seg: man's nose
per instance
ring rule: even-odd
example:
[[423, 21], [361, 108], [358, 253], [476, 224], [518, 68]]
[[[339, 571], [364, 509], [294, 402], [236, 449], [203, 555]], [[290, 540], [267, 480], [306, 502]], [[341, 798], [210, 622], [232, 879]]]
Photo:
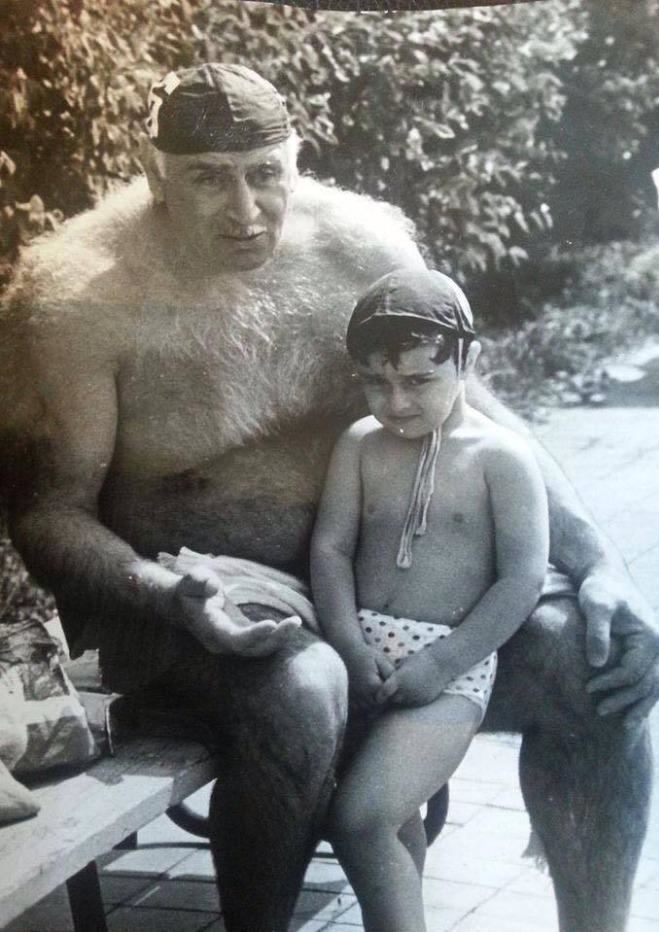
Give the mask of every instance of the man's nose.
[[248, 183], [243, 179], [236, 179], [234, 186], [232, 188], [227, 211], [228, 215], [233, 222], [242, 226], [247, 226], [255, 221], [259, 212], [254, 193]]

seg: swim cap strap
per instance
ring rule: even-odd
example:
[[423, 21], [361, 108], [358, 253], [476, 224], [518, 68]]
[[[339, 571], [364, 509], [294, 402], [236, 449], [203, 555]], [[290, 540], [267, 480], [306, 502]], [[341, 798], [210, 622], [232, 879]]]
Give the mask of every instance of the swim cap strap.
[[427, 515], [434, 488], [434, 483], [437, 460], [441, 444], [440, 431], [436, 430], [424, 437], [423, 443], [420, 453], [413, 487], [409, 506], [400, 542], [396, 563], [399, 568], [406, 569], [410, 567], [412, 562], [412, 550], [413, 538], [426, 534], [427, 524]]

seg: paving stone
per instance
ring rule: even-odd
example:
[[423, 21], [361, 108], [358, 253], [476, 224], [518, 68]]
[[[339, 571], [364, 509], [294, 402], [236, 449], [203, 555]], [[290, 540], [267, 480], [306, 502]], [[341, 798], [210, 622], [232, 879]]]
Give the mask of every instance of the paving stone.
[[480, 811], [479, 806], [473, 803], [469, 803], [457, 801], [452, 798], [450, 801], [447, 819], [447, 824], [461, 826], [468, 822]]
[[219, 912], [219, 900], [217, 890], [214, 883], [202, 880], [192, 881], [167, 879], [158, 882], [139, 894], [131, 900], [131, 905], [138, 907], [159, 908]]
[[505, 809], [510, 809], [522, 812], [526, 812], [524, 800], [519, 786], [509, 786], [500, 791], [491, 801], [493, 806]]
[[73, 932], [73, 921], [71, 916], [66, 888], [62, 886], [36, 904], [4, 928], [4, 932]]
[[495, 799], [502, 790], [501, 783], [466, 778], [459, 770], [450, 780], [450, 807], [454, 800], [458, 802], [471, 803], [478, 805], [488, 803]]
[[460, 854], [433, 847], [429, 853], [424, 870], [424, 876], [445, 880], [466, 883], [474, 882], [481, 886], [496, 888], [502, 887], [518, 877], [528, 867], [524, 863], [504, 861], [497, 858], [486, 859], [474, 856], [473, 849], [470, 853], [464, 850]]
[[493, 888], [473, 883], [463, 883], [426, 877], [423, 884], [423, 896], [425, 905], [429, 907], [455, 910], [464, 915], [478, 906], [493, 895]]
[[346, 876], [337, 861], [331, 860], [313, 860], [306, 872], [304, 883], [305, 889], [319, 889], [331, 892], [351, 892]]
[[104, 873], [119, 873], [146, 876], [156, 876], [171, 870], [175, 865], [189, 856], [187, 849], [171, 846], [162, 847], [145, 847], [132, 850], [115, 850], [109, 853], [99, 860]]
[[632, 901], [631, 912], [632, 916], [659, 921], [659, 893], [656, 889], [647, 888], [637, 888], [634, 893]]
[[209, 849], [197, 851], [191, 854], [186, 853], [183, 858], [175, 863], [167, 872], [168, 876], [173, 879], [200, 879], [215, 880], [215, 873], [211, 854]]
[[112, 875], [101, 873], [100, 879], [103, 901], [106, 906], [123, 904], [149, 889], [153, 884], [153, 880], [144, 878], [118, 874]]
[[548, 873], [539, 870], [531, 866], [506, 885], [506, 889], [517, 893], [534, 895], [549, 896], [553, 896], [553, 884], [551, 878]]
[[450, 932], [460, 920], [465, 915], [463, 911], [449, 908], [431, 908], [424, 909], [427, 932]]
[[475, 911], [476, 915], [516, 922], [521, 919], [525, 920], [527, 929], [542, 930], [548, 932], [556, 932], [558, 925], [555, 902], [553, 897], [536, 896], [516, 893], [509, 890], [503, 890], [497, 892], [487, 900]]
[[110, 914], [108, 918], [108, 926], [109, 932], [200, 932], [208, 927], [215, 917], [207, 913], [201, 912], [158, 909], [145, 909], [121, 907]]
[[627, 932], [659, 932], [659, 921], [657, 920], [636, 917], [632, 917], [629, 922]]
[[298, 920], [308, 920], [312, 919], [329, 921], [340, 916], [357, 903], [354, 894], [337, 894], [314, 890], [303, 890], [296, 905], [295, 916]]

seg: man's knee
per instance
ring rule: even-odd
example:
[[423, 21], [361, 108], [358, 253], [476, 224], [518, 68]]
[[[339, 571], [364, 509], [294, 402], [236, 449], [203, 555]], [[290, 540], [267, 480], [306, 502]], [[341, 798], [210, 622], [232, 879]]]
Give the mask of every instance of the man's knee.
[[610, 723], [602, 722], [596, 711], [595, 701], [587, 691], [587, 682], [595, 672], [588, 664], [586, 656], [585, 623], [575, 599], [564, 598], [543, 601], [519, 631], [499, 652], [499, 664], [494, 692], [484, 727], [488, 730], [512, 728], [524, 731], [536, 725], [560, 730], [580, 724], [589, 730], [593, 727], [608, 727]]
[[280, 682], [280, 701], [285, 705], [285, 714], [291, 715], [299, 722], [302, 729], [320, 735], [342, 735], [347, 716], [348, 700], [348, 685], [346, 669], [338, 654], [326, 643], [316, 639], [303, 650], [288, 658], [284, 665]]

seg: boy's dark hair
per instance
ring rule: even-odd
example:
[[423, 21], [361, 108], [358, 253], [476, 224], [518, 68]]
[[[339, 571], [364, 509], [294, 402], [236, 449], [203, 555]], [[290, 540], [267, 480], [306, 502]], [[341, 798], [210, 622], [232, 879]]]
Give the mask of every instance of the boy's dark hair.
[[[421, 345], [433, 345], [437, 348], [432, 360], [439, 365], [452, 357], [457, 367], [460, 338], [457, 334], [444, 332], [434, 323], [410, 317], [375, 317], [347, 335], [347, 349], [350, 356], [357, 362], [365, 365], [372, 353], [383, 353], [386, 360], [397, 368], [402, 353]], [[462, 357], [460, 367], [465, 366], [468, 352], [473, 336], [465, 335], [462, 339]]]

